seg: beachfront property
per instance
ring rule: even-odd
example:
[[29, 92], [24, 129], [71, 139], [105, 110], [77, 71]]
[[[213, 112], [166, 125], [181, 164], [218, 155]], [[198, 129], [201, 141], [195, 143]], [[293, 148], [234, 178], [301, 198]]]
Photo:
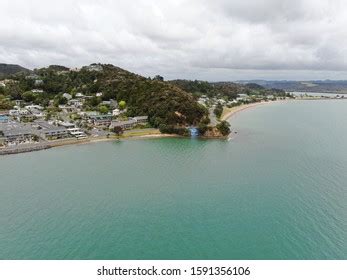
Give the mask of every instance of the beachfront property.
[[19, 123], [0, 123], [0, 133], [1, 143], [6, 146], [10, 146], [22, 144], [36, 142], [34, 141], [38, 140], [38, 135], [34, 128], [33, 130], [30, 125], [23, 125]]
[[137, 123], [138, 122], [134, 119], [129, 119], [131, 120], [121, 121], [115, 121], [110, 124], [109, 129], [112, 130], [116, 127], [121, 127], [123, 129], [130, 129], [134, 127]]
[[69, 134], [78, 139], [83, 139], [87, 138], [87, 135], [79, 128], [75, 127], [73, 128], [68, 128], [67, 130]]
[[120, 127], [123, 129], [131, 129], [138, 124], [146, 124], [148, 121], [148, 116], [137, 116], [135, 117], [125, 121], [114, 121], [110, 124], [109, 129], [112, 130], [116, 127]]
[[70, 137], [70, 135], [68, 131], [65, 127], [60, 126], [56, 126], [49, 123], [45, 121], [36, 121], [35, 124], [38, 130], [41, 137], [48, 140], [57, 139], [62, 139]]
[[29, 143], [33, 141], [33, 135], [30, 130], [6, 130], [1, 133], [4, 140], [3, 141], [5, 145], [16, 145], [25, 143]]
[[85, 133], [80, 128], [76, 127], [76, 125], [72, 123], [66, 122], [60, 122], [59, 124], [67, 129], [68, 133], [72, 136], [78, 139], [83, 139], [87, 137]]

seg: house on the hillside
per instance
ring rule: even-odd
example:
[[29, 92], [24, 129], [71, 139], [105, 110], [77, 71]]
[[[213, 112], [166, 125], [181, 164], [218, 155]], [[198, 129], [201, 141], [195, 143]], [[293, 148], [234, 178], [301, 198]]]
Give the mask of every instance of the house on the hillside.
[[148, 122], [148, 116], [137, 116], [132, 119], [136, 120], [136, 123], [139, 124], [147, 124]]
[[68, 100], [71, 100], [72, 99], [72, 95], [71, 95], [68, 93], [64, 93], [62, 96]]
[[112, 119], [112, 115], [109, 114], [105, 115], [93, 115], [87, 118], [90, 120], [87, 120], [95, 126], [98, 127], [109, 127], [111, 123]]

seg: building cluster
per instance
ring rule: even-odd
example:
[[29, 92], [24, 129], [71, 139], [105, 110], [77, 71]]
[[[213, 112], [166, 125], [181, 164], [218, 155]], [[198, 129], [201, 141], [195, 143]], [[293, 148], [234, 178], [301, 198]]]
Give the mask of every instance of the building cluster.
[[[47, 118], [49, 112], [43, 107], [39, 105], [26, 103], [22, 100], [16, 100], [12, 109], [4, 111], [0, 111], [0, 147], [12, 146], [21, 144], [25, 144], [56, 140], [69, 138], [84, 139], [88, 137], [90, 130], [94, 129], [100, 133], [92, 136], [103, 136], [106, 134], [112, 134], [115, 127], [119, 127], [123, 129], [131, 129], [139, 125], [145, 125], [148, 121], [148, 116], [139, 116], [131, 118], [123, 117], [127, 109], [120, 110], [115, 100], [103, 101], [100, 105], [105, 105], [110, 110], [105, 114], [95, 111], [83, 111], [83, 104], [89, 97], [77, 93], [74, 100], [70, 94], [66, 93], [62, 95], [69, 101], [64, 105], [59, 105], [59, 113], [53, 117]], [[78, 116], [77, 121], [70, 118], [72, 113]], [[102, 92], [96, 95], [102, 96]]]
[[230, 100], [223, 98], [219, 98], [215, 97], [211, 98], [206, 96], [207, 95], [203, 95], [198, 99], [198, 103], [206, 107], [213, 107], [217, 105], [218, 104], [220, 104], [224, 106], [232, 106], [239, 102], [246, 102], [251, 100], [251, 96], [250, 96], [246, 94], [239, 94], [238, 97], [232, 100]]
[[[71, 123], [66, 123], [62, 122], [58, 124], [42, 120], [35, 120], [29, 123], [25, 123], [16, 121], [10, 119], [9, 115], [3, 113], [1, 114], [3, 121], [0, 122], [0, 145], [5, 146], [12, 146], [22, 144], [29, 144], [44, 141], [56, 140], [60, 139], [71, 138], [83, 139], [87, 137], [86, 133], [82, 130]], [[8, 118], [5, 118], [2, 116], [6, 116]]]
[[[129, 129], [142, 127], [148, 123], [148, 116], [139, 116], [130, 118], [126, 116], [127, 109], [124, 101], [119, 105], [117, 101], [112, 99], [105, 100], [103, 92], [99, 92], [90, 95], [86, 95], [80, 92], [61, 93], [60, 95], [48, 100], [42, 87], [44, 83], [43, 78], [35, 73], [30, 73], [24, 78], [31, 81], [29, 84], [34, 85], [31, 91], [37, 100], [41, 100], [40, 97], [42, 94], [42, 104], [20, 100], [11, 101], [9, 97], [5, 97], [10, 105], [2, 108], [12, 107], [8, 110], [0, 110], [0, 148], [15, 145], [50, 141], [69, 138], [82, 139], [89, 137], [105, 136], [114, 133], [114, 128]], [[83, 70], [100, 72], [103, 71], [103, 66], [99, 64], [92, 64], [82, 68], [57, 70], [59, 75], [71, 71], [79, 71]], [[18, 83], [16, 79], [4, 79], [0, 81], [0, 87], [5, 87]], [[90, 111], [96, 109], [99, 111]], [[4, 100], [4, 96], [0, 97]]]
[[253, 102], [257, 102], [276, 99], [277, 98], [273, 95], [265, 95], [267, 96], [261, 95], [254, 95], [242, 94], [238, 94], [238, 96], [234, 99], [230, 100], [224, 97], [213, 97], [211, 98], [205, 95], [203, 95], [198, 99], [198, 103], [206, 107], [214, 107], [218, 104], [229, 107], [235, 106], [236, 104]]

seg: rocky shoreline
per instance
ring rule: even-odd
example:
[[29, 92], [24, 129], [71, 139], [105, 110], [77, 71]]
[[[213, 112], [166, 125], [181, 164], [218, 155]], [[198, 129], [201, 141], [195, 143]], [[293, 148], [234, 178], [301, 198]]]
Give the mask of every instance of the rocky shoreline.
[[30, 152], [48, 149], [52, 147], [52, 146], [48, 144], [44, 144], [40, 143], [41, 144], [29, 144], [21, 146], [17, 146], [13, 147], [0, 149], [0, 155], [6, 155], [22, 153]]

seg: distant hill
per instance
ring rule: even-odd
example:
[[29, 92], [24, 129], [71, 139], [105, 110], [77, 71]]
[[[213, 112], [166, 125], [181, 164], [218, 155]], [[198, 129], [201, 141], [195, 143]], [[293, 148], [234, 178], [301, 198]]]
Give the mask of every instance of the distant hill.
[[311, 92], [324, 93], [322, 92], [331, 93], [347, 93], [347, 80], [324, 80], [302, 81], [288, 81], [284, 80], [280, 81], [255, 80], [248, 80], [246, 81], [239, 81], [240, 84], [255, 83], [269, 89], [274, 88], [282, 89], [286, 91]]
[[273, 95], [284, 96], [285, 94], [284, 90], [273, 89], [269, 89], [255, 83], [245, 83], [245, 84], [230, 82], [210, 82], [202, 81], [194, 80], [196, 81], [184, 80], [171, 80], [170, 83], [188, 92], [195, 94], [201, 94], [206, 95], [210, 97], [226, 97], [230, 99], [234, 99], [240, 94], [246, 94], [253, 95], [251, 94], [260, 95]]
[[23, 72], [24, 73], [29, 73], [31, 70], [25, 68], [19, 65], [12, 64], [8, 64], [0, 63], [0, 77], [4, 77], [6, 76], [15, 74]]

